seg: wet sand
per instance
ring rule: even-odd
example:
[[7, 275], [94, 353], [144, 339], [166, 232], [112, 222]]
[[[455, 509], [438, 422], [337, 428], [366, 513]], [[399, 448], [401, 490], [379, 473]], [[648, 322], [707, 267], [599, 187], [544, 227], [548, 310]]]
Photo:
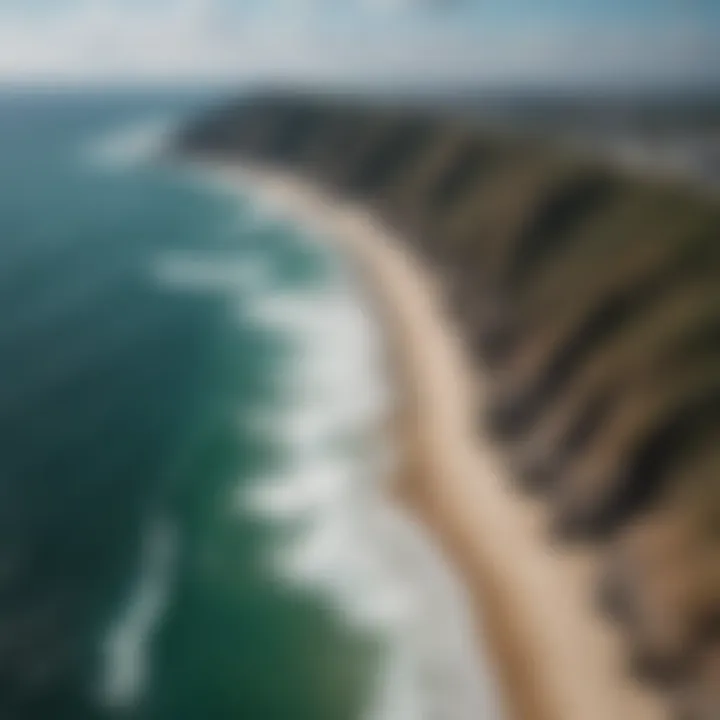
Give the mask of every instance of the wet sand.
[[479, 432], [476, 421], [478, 404], [483, 402], [482, 376], [471, 368], [469, 357], [444, 308], [442, 291], [431, 272], [364, 209], [333, 197], [304, 181], [279, 172], [215, 164], [208, 170], [219, 182], [256, 196], [309, 229], [338, 243], [355, 265], [385, 331], [393, 372], [401, 392], [395, 428], [403, 461], [394, 488], [397, 497], [419, 517], [463, 583], [477, 618], [478, 652], [488, 655], [496, 668], [507, 717], [514, 720], [660, 720], [666, 717], [659, 698], [628, 679], [620, 636], [594, 611], [592, 593], [599, 562], [592, 550], [553, 549], [548, 541], [544, 508], [514, 491], [502, 462], [491, 442]]

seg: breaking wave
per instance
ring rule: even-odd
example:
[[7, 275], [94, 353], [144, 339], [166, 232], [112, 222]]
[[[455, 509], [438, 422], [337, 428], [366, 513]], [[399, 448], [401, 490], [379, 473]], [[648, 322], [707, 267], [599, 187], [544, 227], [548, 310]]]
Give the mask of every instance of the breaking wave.
[[163, 116], [157, 117], [153, 116], [126, 124], [112, 129], [105, 134], [95, 138], [83, 148], [82, 156], [93, 167], [105, 170], [120, 170], [150, 162], [158, 158], [168, 148], [177, 129], [178, 120]]
[[375, 692], [365, 713], [364, 720], [421, 720], [440, 717], [446, 720], [466, 720], [499, 717], [488, 671], [478, 666], [465, 597], [440, 554], [415, 521], [389, 498], [388, 487], [397, 459], [387, 434], [393, 399], [376, 326], [347, 276], [323, 291], [280, 297], [272, 293], [257, 296], [247, 309], [248, 315], [291, 338], [294, 349], [277, 375], [287, 404], [260, 418], [260, 431], [279, 433], [289, 458], [283, 471], [239, 488], [237, 504], [242, 511], [259, 514], [282, 527], [300, 528], [291, 541], [276, 549], [272, 562], [279, 577], [306, 590], [320, 593], [349, 624], [384, 638], [385, 654]]
[[150, 681], [149, 662], [150, 643], [157, 623], [162, 617], [170, 594], [177, 551], [177, 538], [175, 528], [166, 518], [159, 516], [149, 520], [141, 546], [140, 571], [125, 607], [107, 633], [104, 644], [104, 660], [100, 684], [100, 700], [104, 706], [115, 709], [133, 708], [137, 705]]
[[[280, 288], [267, 265], [253, 258], [236, 265], [208, 257], [165, 258], [157, 267], [157, 278], [188, 290], [226, 293], [241, 321], [278, 335], [291, 349], [274, 373], [279, 405], [239, 409], [239, 432], [260, 434], [281, 447], [282, 466], [269, 476], [239, 482], [232, 501], [237, 513], [258, 517], [280, 530], [268, 561], [279, 580], [318, 597], [350, 625], [381, 639], [385, 649], [372, 696], [368, 701], [362, 720], [475, 720], [499, 717], [496, 685], [490, 671], [477, 656], [466, 597], [442, 557], [413, 518], [392, 501], [388, 490], [398, 458], [389, 434], [394, 399], [379, 331], [351, 273], [339, 261], [330, 277], [309, 287]], [[278, 222], [265, 206], [248, 217], [256, 224]], [[295, 232], [298, 242], [316, 242]]]

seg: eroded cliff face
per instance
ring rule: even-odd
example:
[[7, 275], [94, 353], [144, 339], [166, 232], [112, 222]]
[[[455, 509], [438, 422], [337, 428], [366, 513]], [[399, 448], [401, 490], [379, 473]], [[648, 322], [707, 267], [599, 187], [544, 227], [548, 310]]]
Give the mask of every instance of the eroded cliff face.
[[598, 606], [624, 628], [633, 671], [664, 689], [677, 718], [700, 720], [720, 719], [720, 204], [697, 189], [677, 183], [637, 178], [541, 144], [484, 131], [439, 115], [339, 100], [267, 95], [212, 112], [187, 129], [180, 141], [182, 152], [252, 161], [288, 169], [328, 188], [332, 193], [362, 201], [405, 239], [409, 247], [447, 278], [448, 301], [479, 371], [488, 379], [492, 397], [482, 422], [506, 453], [518, 484], [543, 497], [552, 509], [555, 533], [568, 542], [597, 542], [606, 556], [606, 573], [598, 581]]

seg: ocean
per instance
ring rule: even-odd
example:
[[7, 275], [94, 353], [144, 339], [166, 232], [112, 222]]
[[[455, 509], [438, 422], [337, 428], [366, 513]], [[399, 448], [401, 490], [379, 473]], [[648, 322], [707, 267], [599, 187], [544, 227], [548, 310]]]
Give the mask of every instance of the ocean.
[[32, 92], [0, 91], [0, 534], [0, 719], [108, 720], [463, 720], [498, 717], [492, 674], [475, 655], [462, 592], [440, 556], [409, 516], [389, 502], [385, 491], [397, 458], [386, 432], [394, 396], [378, 327], [346, 257], [253, 197], [241, 197], [180, 163], [158, 160], [157, 153], [177, 125], [208, 104], [208, 93], [86, 92]]

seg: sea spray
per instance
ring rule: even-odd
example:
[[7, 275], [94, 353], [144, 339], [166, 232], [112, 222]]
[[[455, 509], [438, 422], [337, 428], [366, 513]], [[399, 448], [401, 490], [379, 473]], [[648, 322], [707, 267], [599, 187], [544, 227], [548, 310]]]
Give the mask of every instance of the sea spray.
[[[499, 717], [490, 670], [479, 665], [465, 597], [442, 557], [415, 520], [393, 501], [388, 491], [396, 466], [398, 449], [387, 432], [395, 399], [380, 331], [348, 265], [321, 239], [288, 229], [287, 235], [329, 257], [328, 272], [308, 283], [279, 283], [268, 254], [241, 252], [236, 260], [215, 252], [165, 255], [154, 266], [154, 279], [164, 286], [191, 293], [205, 292], [224, 298], [239, 324], [275, 336], [288, 349], [271, 373], [274, 386], [272, 404], [238, 408], [237, 432], [265, 437], [281, 451], [275, 470], [250, 482], [243, 477], [228, 502], [240, 517], [254, 517], [277, 529], [268, 561], [276, 577], [294, 592], [313, 596], [351, 627], [380, 641], [384, 650], [375, 671], [374, 689], [357, 720], [489, 720]], [[281, 221], [267, 202], [259, 212], [250, 212], [252, 232], [261, 234]], [[253, 206], [249, 200], [242, 205], [244, 215]]]
[[105, 171], [115, 170], [122, 171], [142, 164], [151, 162], [168, 150], [177, 130], [177, 118], [170, 116], [152, 116], [135, 120], [119, 126], [113, 126], [105, 133], [87, 142], [81, 150], [81, 155], [87, 163], [96, 168]]
[[176, 527], [166, 518], [158, 513], [148, 520], [142, 543], [139, 574], [122, 611], [108, 631], [104, 643], [104, 666], [100, 681], [100, 702], [110, 709], [127, 709], [137, 706], [151, 680], [149, 670], [149, 654], [154, 628], [163, 615], [171, 590], [178, 541]]
[[387, 486], [396, 466], [395, 450], [386, 432], [393, 401], [381, 339], [352, 275], [343, 267], [323, 290], [301, 291], [285, 296], [258, 293], [244, 307], [245, 315], [293, 340], [293, 350], [276, 376], [288, 405], [275, 409], [275, 418], [265, 416], [256, 430], [274, 432], [285, 444], [287, 464], [281, 473], [258, 480], [249, 490], [244, 484], [239, 490], [240, 507], [283, 525], [299, 527], [288, 546], [277, 549], [274, 565], [280, 577], [304, 589], [320, 593], [347, 622], [385, 639], [385, 654], [378, 671], [377, 690], [364, 715], [366, 720], [419, 720], [434, 718], [461, 720], [499, 717], [496, 694], [488, 670], [478, 665], [466, 600], [448, 566], [416, 522], [390, 499]]

